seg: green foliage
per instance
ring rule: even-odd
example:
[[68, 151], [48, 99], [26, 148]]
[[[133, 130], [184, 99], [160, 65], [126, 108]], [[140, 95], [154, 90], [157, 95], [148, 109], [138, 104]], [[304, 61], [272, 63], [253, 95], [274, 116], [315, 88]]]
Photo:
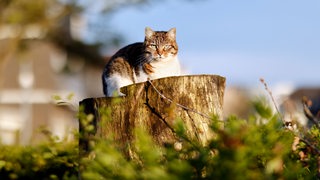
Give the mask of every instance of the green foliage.
[[[298, 149], [293, 150], [295, 136], [294, 132], [285, 129], [279, 119], [278, 115], [273, 114], [271, 109], [264, 101], [253, 102], [258, 114], [247, 120], [243, 120], [236, 117], [230, 117], [225, 123], [224, 128], [213, 119], [211, 128], [215, 133], [215, 137], [209, 141], [207, 146], [203, 146], [194, 141], [187, 139], [185, 126], [180, 121], [176, 122], [175, 131], [179, 139], [183, 139], [182, 144], [182, 149], [176, 149], [174, 144], [170, 144], [165, 147], [160, 147], [154, 144], [150, 136], [144, 131], [140, 129], [136, 130], [136, 139], [129, 149], [129, 157], [124, 155], [112, 141], [104, 141], [98, 140], [98, 145], [93, 148], [94, 158], [85, 161], [87, 168], [83, 173], [84, 179], [313, 179], [317, 177], [318, 166], [317, 161], [319, 154], [309, 152], [307, 161], [302, 160], [299, 154], [307, 146], [302, 144], [298, 145]], [[310, 133], [310, 139], [315, 139], [319, 149], [319, 129], [313, 128], [307, 133]]]
[[[144, 129], [138, 128], [134, 131], [134, 140], [123, 147], [111, 138], [104, 139], [95, 137], [89, 139], [90, 151], [79, 159], [78, 153], [77, 142], [62, 143], [58, 142], [53, 138], [47, 143], [35, 146], [20, 147], [14, 146], [0, 146], [0, 179], [7, 179], [45, 179], [77, 179], [80, 173], [82, 179], [314, 179], [319, 178], [318, 171], [319, 154], [316, 150], [320, 148], [320, 130], [314, 127], [304, 133], [302, 138], [308, 141], [301, 141], [295, 144], [296, 134], [284, 128], [278, 116], [274, 114], [270, 108], [262, 102], [254, 102], [257, 113], [246, 121], [233, 116], [226, 120], [223, 128], [217, 119], [213, 117], [211, 128], [215, 136], [204, 146], [194, 140], [188, 139], [184, 124], [178, 120], [174, 128], [182, 148], [177, 148], [177, 144], [168, 144], [161, 146], [154, 143], [151, 137]], [[80, 107], [79, 119], [84, 127], [80, 138], [94, 132], [92, 124], [93, 116], [84, 114]], [[110, 111], [102, 113], [105, 117], [110, 117]]]
[[79, 164], [79, 160], [77, 143], [66, 143], [51, 141], [34, 146], [0, 146], [0, 179], [67, 179], [77, 179], [77, 176]]
[[83, 159], [83, 164], [87, 164], [85, 171], [82, 174], [84, 179], [190, 179], [192, 176], [192, 167], [185, 161], [178, 156], [179, 155], [171, 146], [166, 148], [160, 147], [153, 143], [151, 138], [143, 129], [136, 129], [136, 139], [131, 148], [129, 147], [132, 159], [128, 159], [118, 148], [114, 142], [106, 141], [99, 141], [93, 151], [95, 159]]

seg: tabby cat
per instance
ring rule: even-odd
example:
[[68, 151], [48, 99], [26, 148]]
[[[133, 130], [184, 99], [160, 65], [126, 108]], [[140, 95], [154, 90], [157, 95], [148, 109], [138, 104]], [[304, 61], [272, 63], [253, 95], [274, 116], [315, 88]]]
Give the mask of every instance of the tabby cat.
[[144, 42], [138, 42], [124, 47], [114, 54], [106, 65], [102, 74], [103, 88], [104, 94], [109, 97], [117, 95], [124, 96], [120, 91], [121, 87], [132, 84], [146, 81], [149, 79], [154, 79], [171, 76], [180, 76], [180, 66], [177, 55], [178, 51], [178, 48], [176, 40], [176, 30], [174, 27], [168, 31], [153, 31], [150, 27], [145, 27], [145, 38]]

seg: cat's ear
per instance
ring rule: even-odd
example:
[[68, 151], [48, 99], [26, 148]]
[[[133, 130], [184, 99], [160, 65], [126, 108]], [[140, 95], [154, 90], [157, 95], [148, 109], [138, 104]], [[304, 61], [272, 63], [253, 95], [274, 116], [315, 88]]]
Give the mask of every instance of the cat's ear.
[[171, 28], [167, 33], [168, 37], [174, 40], [175, 38], [176, 40], [176, 28]]
[[145, 36], [148, 40], [149, 39], [153, 36], [154, 32], [150, 27], [146, 27], [145, 30]]

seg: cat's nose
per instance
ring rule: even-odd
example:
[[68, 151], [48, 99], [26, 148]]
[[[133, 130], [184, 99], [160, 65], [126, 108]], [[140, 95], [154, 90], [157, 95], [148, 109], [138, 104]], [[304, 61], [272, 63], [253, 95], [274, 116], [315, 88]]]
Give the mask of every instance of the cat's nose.
[[163, 56], [163, 55], [159, 53], [158, 56], [160, 58], [164, 57]]

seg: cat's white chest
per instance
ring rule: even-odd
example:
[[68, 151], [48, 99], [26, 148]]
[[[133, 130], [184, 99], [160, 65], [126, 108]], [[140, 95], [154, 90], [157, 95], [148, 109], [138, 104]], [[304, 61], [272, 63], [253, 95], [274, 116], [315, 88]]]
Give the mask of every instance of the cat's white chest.
[[148, 75], [141, 69], [139, 74], [136, 78], [136, 82], [138, 83], [140, 82], [144, 82], [148, 80], [148, 78], [153, 79], [157, 79], [165, 77], [174, 76], [178, 76], [181, 74], [181, 70], [179, 61], [177, 57], [173, 57], [175, 58], [165, 60], [165, 61], [151, 63], [151, 64], [153, 67], [154, 73]]

